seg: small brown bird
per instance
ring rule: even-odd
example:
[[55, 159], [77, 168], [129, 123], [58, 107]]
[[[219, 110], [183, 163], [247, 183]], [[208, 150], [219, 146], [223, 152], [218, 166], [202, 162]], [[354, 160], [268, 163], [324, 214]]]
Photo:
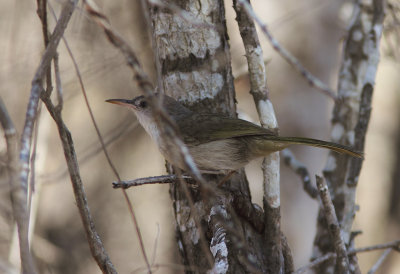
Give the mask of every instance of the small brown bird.
[[[193, 112], [169, 96], [164, 95], [162, 99], [164, 109], [176, 123], [194, 161], [199, 169], [204, 173], [224, 173], [236, 170], [246, 165], [252, 160], [286, 148], [291, 145], [304, 145], [325, 148], [355, 157], [363, 158], [362, 154], [349, 147], [340, 144], [314, 139], [299, 137], [285, 137], [279, 136], [274, 132], [244, 120], [229, 117], [218, 114], [209, 114]], [[164, 157], [171, 163], [180, 168], [185, 170], [185, 164], [168, 148], [168, 144], [162, 136], [153, 117], [150, 105], [143, 95], [130, 100], [122, 99], [110, 99], [105, 102], [126, 106], [132, 109], [143, 127], [155, 142]]]

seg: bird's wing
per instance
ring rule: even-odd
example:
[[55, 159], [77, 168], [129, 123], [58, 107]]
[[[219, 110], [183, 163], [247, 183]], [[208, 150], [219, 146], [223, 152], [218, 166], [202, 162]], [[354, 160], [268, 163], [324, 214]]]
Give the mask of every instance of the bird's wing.
[[194, 114], [189, 119], [185, 119], [178, 123], [180, 130], [183, 135], [185, 143], [194, 145], [224, 139], [247, 136], [266, 135], [274, 136], [278, 135], [274, 131], [266, 129], [244, 120], [217, 115], [207, 114]]

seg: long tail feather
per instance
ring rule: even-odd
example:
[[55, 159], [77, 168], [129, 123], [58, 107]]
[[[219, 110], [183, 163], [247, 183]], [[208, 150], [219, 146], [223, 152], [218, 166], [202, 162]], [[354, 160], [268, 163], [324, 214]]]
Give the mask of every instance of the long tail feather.
[[[363, 159], [364, 157], [362, 152], [357, 151], [350, 147], [343, 145], [331, 142], [324, 141], [315, 139], [299, 137], [284, 137], [278, 136], [280, 137], [276, 137], [280, 142], [284, 142], [289, 144], [287, 145], [294, 144], [299, 144], [311, 146], [324, 148], [329, 149], [335, 151], [339, 153], [347, 154], [351, 156], [361, 158]], [[273, 138], [268, 138], [272, 140], [275, 138], [271, 136]]]

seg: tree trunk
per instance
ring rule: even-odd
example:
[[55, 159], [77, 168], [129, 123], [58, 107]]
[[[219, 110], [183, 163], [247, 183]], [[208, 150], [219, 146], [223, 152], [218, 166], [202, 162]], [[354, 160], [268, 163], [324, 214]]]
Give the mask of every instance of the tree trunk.
[[[199, 1], [182, 1], [176, 0], [168, 2], [183, 10], [179, 12], [172, 12], [166, 8], [152, 7], [150, 12], [154, 40], [159, 63], [161, 90], [180, 101], [193, 110], [204, 110], [236, 116], [235, 97], [227, 32], [225, 22], [224, 1], [208, 1], [208, 5], [199, 5]], [[202, 273], [209, 271], [213, 273], [266, 273], [266, 256], [263, 252], [264, 248], [263, 235], [263, 213], [252, 205], [248, 183], [242, 169], [220, 188], [213, 190], [219, 193], [206, 193], [198, 189], [189, 189], [190, 197], [180, 184], [173, 184], [170, 190], [176, 222], [176, 236], [181, 255], [188, 272], [192, 271]], [[209, 184], [216, 184], [222, 177], [209, 176], [205, 178]], [[196, 224], [201, 224], [199, 228]]]

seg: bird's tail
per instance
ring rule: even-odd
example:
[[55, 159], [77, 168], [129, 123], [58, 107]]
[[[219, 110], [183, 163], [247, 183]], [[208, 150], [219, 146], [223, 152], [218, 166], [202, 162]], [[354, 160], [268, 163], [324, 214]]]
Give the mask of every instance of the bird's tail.
[[346, 154], [347, 154], [354, 157], [360, 158], [364, 158], [363, 153], [355, 150], [351, 147], [331, 142], [324, 141], [316, 139], [307, 138], [299, 137], [294, 137], [268, 136], [268, 137], [272, 142], [275, 137], [277, 141], [282, 142], [284, 147], [286, 147], [293, 144], [298, 144], [311, 146], [324, 148], [332, 150], [339, 153]]

